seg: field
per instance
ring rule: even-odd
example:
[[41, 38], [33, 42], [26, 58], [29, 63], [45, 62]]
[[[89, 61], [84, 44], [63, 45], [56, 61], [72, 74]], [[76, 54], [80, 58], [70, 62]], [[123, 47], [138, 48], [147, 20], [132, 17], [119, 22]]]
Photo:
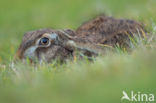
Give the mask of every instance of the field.
[[[156, 0], [1, 0], [0, 3], [0, 103], [74, 103], [132, 103], [126, 100], [121, 101], [121, 97], [123, 96], [122, 92], [125, 91], [130, 95], [130, 91], [134, 91], [136, 94], [141, 93], [152, 94], [156, 95], [156, 47]], [[104, 14], [112, 17], [132, 19], [144, 23], [146, 29], [148, 33], [148, 39], [144, 40], [139, 40], [137, 45], [135, 45], [132, 52], [128, 53], [117, 48], [116, 52], [110, 53], [102, 57], [97, 57], [95, 61], [92, 62], [85, 60], [70, 61], [65, 64], [61, 64], [54, 63], [35, 66], [29, 64], [18, 63], [12, 66], [12, 60], [25, 32], [41, 28], [50, 28], [61, 29], [68, 28], [75, 29], [84, 22], [100, 14]], [[156, 103], [154, 102], [146, 102], [149, 103]]]

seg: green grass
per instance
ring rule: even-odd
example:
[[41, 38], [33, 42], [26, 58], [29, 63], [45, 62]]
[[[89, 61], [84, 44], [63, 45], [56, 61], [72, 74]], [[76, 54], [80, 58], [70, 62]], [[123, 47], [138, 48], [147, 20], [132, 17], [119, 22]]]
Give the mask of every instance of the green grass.
[[[128, 92], [132, 91], [144, 93], [152, 93], [156, 95], [156, 85], [155, 81], [156, 75], [156, 27], [156, 0], [22, 0], [4, 0], [0, 2], [0, 71], [0, 103], [58, 103], [60, 102], [65, 103], [121, 103], [121, 99], [123, 90]], [[90, 62], [86, 60], [77, 61], [73, 62], [71, 61], [61, 65], [56, 63], [46, 64], [36, 66], [20, 63], [13, 65], [11, 63], [16, 50], [20, 43], [24, 32], [46, 27], [59, 29], [64, 28], [76, 29], [81, 23], [101, 13], [118, 18], [122, 18], [133, 19], [144, 23], [146, 28], [149, 33], [149, 38], [153, 39], [143, 40], [137, 40], [139, 45], [134, 45], [132, 53], [128, 53], [116, 47], [116, 52], [112, 53], [107, 53], [105, 56], [96, 58], [95, 62]], [[123, 101], [122, 103], [131, 103], [127, 101]]]

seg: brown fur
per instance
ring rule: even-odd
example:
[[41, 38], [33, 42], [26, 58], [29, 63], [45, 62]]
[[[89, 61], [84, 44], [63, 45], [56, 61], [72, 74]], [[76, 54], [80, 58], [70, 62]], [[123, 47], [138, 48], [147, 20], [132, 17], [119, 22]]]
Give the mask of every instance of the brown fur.
[[[22, 59], [26, 57], [22, 56], [26, 49], [33, 45], [35, 45], [36, 40], [41, 37], [44, 33], [54, 33], [58, 34], [60, 39], [58, 44], [52, 44], [50, 47], [46, 48], [37, 48], [35, 52], [38, 59], [42, 58], [41, 57], [41, 54], [44, 54], [44, 56], [47, 62], [49, 62], [55, 59], [60, 58], [60, 60], [64, 61], [66, 59], [70, 57], [73, 57], [75, 53], [75, 49], [81, 52], [85, 55], [90, 57], [99, 53], [103, 53], [105, 50], [105, 48], [103, 48], [103, 45], [112, 46], [118, 45], [122, 47], [129, 47], [129, 45], [130, 41], [129, 36], [133, 37], [136, 35], [141, 36], [139, 37], [144, 37], [145, 32], [141, 24], [135, 21], [131, 20], [120, 19], [116, 19], [112, 17], [103, 16], [99, 16], [83, 24], [75, 31], [69, 30], [71, 29], [66, 30], [62, 30], [42, 29], [25, 33], [23, 40], [16, 54], [16, 58]], [[70, 40], [74, 41], [74, 44], [68, 42], [68, 41], [72, 41]]]
[[103, 16], [99, 16], [94, 19], [87, 22], [81, 25], [76, 31], [77, 36], [80, 38], [80, 42], [83, 41], [87, 42], [100, 44], [115, 45], [118, 43], [120, 44], [118, 45], [125, 45], [127, 38], [128, 40], [128, 35], [133, 36], [135, 34], [142, 34], [142, 30], [143, 32], [144, 30], [141, 24], [135, 21], [131, 20], [120, 19], [116, 19], [112, 17]]

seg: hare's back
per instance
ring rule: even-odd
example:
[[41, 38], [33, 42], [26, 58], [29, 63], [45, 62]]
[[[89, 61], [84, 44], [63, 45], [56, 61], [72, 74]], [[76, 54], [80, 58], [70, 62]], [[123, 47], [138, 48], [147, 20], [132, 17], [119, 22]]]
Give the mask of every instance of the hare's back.
[[94, 19], [87, 22], [81, 25], [76, 31], [77, 36], [84, 39], [84, 40], [95, 43], [107, 44], [114, 45], [116, 43], [118, 43], [123, 42], [123, 41], [128, 39], [128, 34], [132, 35], [138, 33], [138, 32], [142, 33], [143, 29], [140, 23], [137, 22], [132, 20], [118, 19], [116, 19], [112, 17], [103, 16], [99, 16]]

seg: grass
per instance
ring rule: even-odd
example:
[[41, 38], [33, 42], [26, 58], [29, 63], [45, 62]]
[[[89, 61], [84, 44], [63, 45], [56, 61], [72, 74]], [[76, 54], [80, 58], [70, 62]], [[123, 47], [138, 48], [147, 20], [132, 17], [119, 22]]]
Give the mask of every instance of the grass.
[[[156, 94], [156, 85], [155, 81], [156, 75], [156, 40], [155, 42], [156, 34], [156, 0], [120, 0], [116, 1], [112, 0], [76, 0], [78, 1], [70, 0], [23, 0], [14, 0], [12, 1], [6, 0], [4, 1], [0, 1], [0, 40], [0, 103], [47, 103], [51, 102], [76, 103], [121, 103], [122, 91], [124, 90], [129, 93], [133, 90], [137, 93], [139, 91], [142, 93], [151, 93]], [[27, 64], [19, 63], [15, 65], [11, 64], [12, 59], [21, 41], [24, 32], [36, 29], [49, 27], [50, 28], [68, 28], [75, 29], [83, 22], [101, 13], [118, 18], [124, 18], [133, 19], [144, 23], [146, 28], [149, 33], [149, 40], [136, 40], [139, 45], [133, 45], [133, 50], [130, 54], [116, 47], [116, 52], [108, 54], [102, 57], [98, 57], [95, 62], [90, 62], [86, 60], [72, 62], [71, 60], [68, 63], [60, 65], [56, 63], [46, 64], [35, 66]], [[125, 100], [123, 103], [131, 103]]]

